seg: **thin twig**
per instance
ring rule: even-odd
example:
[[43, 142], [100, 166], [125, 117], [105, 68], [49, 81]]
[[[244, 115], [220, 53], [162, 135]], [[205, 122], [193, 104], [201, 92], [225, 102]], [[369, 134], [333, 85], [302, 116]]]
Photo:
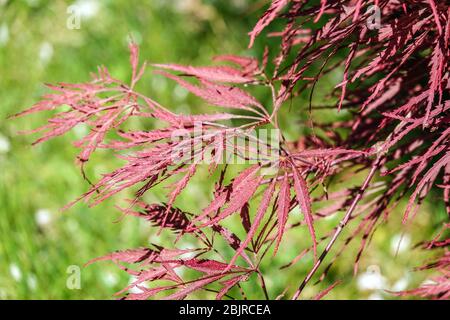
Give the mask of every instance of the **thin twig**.
[[258, 277], [261, 283], [261, 286], [263, 290], [265, 297], [266, 300], [270, 300], [268, 293], [266, 284], [264, 278], [262, 274], [258, 269], [257, 271]]
[[313, 267], [302, 282], [291, 300], [297, 300], [305, 286], [306, 286], [322, 263], [333, 246], [339, 236], [348, 222], [359, 201], [360, 201], [364, 193], [368, 187], [371, 181], [379, 167], [383, 158], [381, 154], [379, 154], [372, 166], [370, 171], [365, 180], [363, 184], [360, 188], [353, 201], [342, 220], [340, 222], [338, 227], [332, 237], [316, 262]]
[[[377, 156], [364, 182], [360, 188], [349, 208], [344, 216], [326, 247], [321, 254], [319, 258], [315, 263], [313, 267], [307, 275], [294, 294], [292, 300], [297, 300], [302, 291], [311, 279], [324, 260], [351, 217], [356, 207], [369, 185], [372, 179], [382, 163], [385, 156], [389, 149], [389, 141], [392, 141], [406, 124], [406, 122], [401, 121], [389, 135], [383, 143], [379, 143], [374, 148]], [[406, 117], [409, 118], [410, 114]]]

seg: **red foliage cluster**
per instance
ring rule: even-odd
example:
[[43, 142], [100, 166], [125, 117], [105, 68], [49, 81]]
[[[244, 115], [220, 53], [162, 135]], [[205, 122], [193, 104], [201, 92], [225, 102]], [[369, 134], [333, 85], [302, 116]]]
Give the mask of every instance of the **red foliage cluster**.
[[[198, 67], [175, 65], [154, 65], [159, 73], [173, 80], [210, 105], [227, 108], [230, 112], [195, 115], [176, 114], [133, 89], [146, 68], [138, 66], [138, 47], [130, 44], [132, 75], [130, 85], [114, 79], [103, 66], [91, 83], [49, 86], [55, 91], [23, 114], [69, 106], [69, 110], [56, 113], [40, 131], [44, 132], [38, 143], [63, 134], [83, 122], [90, 127], [90, 134], [74, 144], [81, 149], [78, 159], [83, 165], [98, 147], [129, 153], [120, 156], [127, 164], [102, 177], [82, 198], [94, 205], [123, 190], [137, 186], [136, 198], [124, 212], [147, 220], [162, 229], [173, 229], [181, 237], [194, 235], [200, 244], [198, 249], [188, 250], [157, 248], [118, 252], [101, 259], [113, 260], [138, 279], [121, 293], [135, 286], [142, 290], [143, 294], [128, 294], [127, 298], [140, 299], [155, 296], [178, 300], [199, 289], [216, 291], [218, 299], [227, 295], [230, 289], [256, 274], [266, 297], [273, 298], [267, 288], [259, 266], [269, 250], [276, 252], [287, 230], [303, 226], [309, 230], [311, 245], [289, 265], [293, 264], [310, 251], [314, 252], [315, 264], [292, 297], [296, 300], [316, 272], [350, 221], [358, 221], [320, 278], [324, 277], [334, 262], [354, 238], [363, 237], [354, 268], [376, 227], [392, 213], [392, 209], [403, 199], [410, 197], [403, 220], [415, 215], [427, 194], [434, 188], [442, 190], [442, 199], [450, 216], [450, 128], [449, 69], [450, 7], [447, 1], [419, 0], [405, 2], [396, 0], [314, 1], [274, 0], [250, 33], [250, 47], [273, 19], [285, 20], [285, 28], [268, 36], [281, 38], [280, 48], [272, 62], [267, 49], [261, 59], [228, 55], [216, 57], [219, 66]], [[226, 177], [228, 166], [223, 164], [223, 156], [226, 150], [241, 158], [243, 152], [227, 142], [230, 137], [245, 137], [252, 129], [269, 126], [280, 130], [279, 158], [264, 159], [248, 167], [228, 183]], [[304, 136], [294, 143], [286, 140], [279, 125], [279, 115], [288, 111], [286, 102], [306, 92], [310, 94], [310, 108], [303, 110], [293, 102], [290, 112], [313, 112], [317, 109], [336, 109], [349, 115], [348, 120], [329, 123], [311, 120], [312, 134]], [[177, 197], [186, 189], [199, 167], [198, 160], [211, 156], [210, 172], [220, 171], [211, 202], [201, 213], [190, 214], [174, 207]], [[448, 253], [435, 265], [443, 274], [433, 287], [428, 286], [407, 293], [447, 299], [450, 291]], [[342, 71], [342, 80], [326, 98], [327, 106], [313, 106], [312, 99], [315, 88], [320, 79], [337, 70]], [[145, 192], [175, 176], [177, 181], [172, 186], [165, 204], [145, 204], [141, 198]], [[348, 181], [357, 172], [367, 172], [362, 186], [328, 193], [325, 188], [338, 173]], [[131, 117], [158, 119], [165, 127], [147, 131], [123, 131], [123, 124]], [[327, 234], [316, 236], [315, 222], [340, 210], [347, 212], [339, 224]], [[241, 239], [224, 225], [223, 221], [234, 214], [240, 214], [246, 237]], [[264, 105], [248, 92], [255, 86], [266, 88], [272, 95], [272, 105]], [[214, 237], [221, 237], [235, 252], [230, 260], [215, 249]], [[302, 222], [287, 225], [289, 213], [298, 206], [304, 217]], [[192, 280], [185, 279], [173, 270], [186, 267], [201, 274]], [[440, 250], [448, 245], [448, 239], [431, 241], [427, 247], [436, 247]], [[174, 284], [145, 288], [141, 283], [160, 280]], [[183, 139], [174, 141], [173, 136], [178, 129], [188, 134]], [[171, 155], [181, 151], [189, 155], [176, 162]], [[199, 122], [204, 130], [200, 136], [193, 133]], [[372, 25], [374, 12], [380, 15], [379, 25]], [[124, 267], [122, 263], [137, 264], [139, 270]], [[250, 209], [254, 199], [259, 199], [258, 207]], [[313, 189], [322, 191], [312, 198], [310, 193]], [[264, 173], [267, 168], [277, 168], [276, 172]], [[312, 203], [321, 208], [313, 212]], [[185, 258], [186, 254], [194, 254], [195, 258]], [[228, 123], [244, 123], [234, 127]]]
[[421, 287], [407, 291], [401, 292], [397, 295], [404, 296], [415, 296], [433, 299], [447, 300], [450, 299], [450, 252], [445, 251], [444, 255], [435, 262], [420, 268], [418, 268], [419, 270], [432, 269], [438, 269], [439, 275], [423, 283]]

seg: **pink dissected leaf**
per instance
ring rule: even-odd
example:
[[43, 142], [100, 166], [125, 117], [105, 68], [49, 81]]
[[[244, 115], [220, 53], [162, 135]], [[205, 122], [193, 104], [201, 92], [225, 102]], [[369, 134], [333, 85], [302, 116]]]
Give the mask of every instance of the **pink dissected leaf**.
[[178, 300], [183, 299], [189, 294], [195, 291], [203, 288], [207, 285], [216, 281], [227, 275], [225, 274], [221, 274], [219, 275], [215, 275], [209, 276], [196, 280], [191, 283], [187, 284], [183, 289], [179, 290], [175, 293], [163, 298], [163, 300]]
[[251, 166], [240, 173], [239, 176], [234, 179], [232, 184], [228, 187], [220, 190], [216, 193], [214, 198], [212, 202], [208, 206], [208, 207], [203, 210], [202, 214], [196, 217], [193, 222], [197, 222], [202, 220], [206, 217], [214, 213], [224, 206], [229, 198], [232, 190], [237, 190], [239, 187], [239, 185], [246, 181], [249, 177], [253, 177], [257, 170], [259, 170], [259, 166]]
[[284, 232], [288, 216], [290, 209], [290, 199], [291, 201], [290, 192], [290, 184], [289, 179], [287, 173], [285, 173], [284, 177], [281, 183], [280, 192], [278, 198], [277, 206], [278, 226], [278, 233], [274, 251], [274, 255], [277, 253], [279, 245], [282, 239]]
[[429, 119], [432, 109], [433, 103], [435, 99], [436, 92], [440, 93], [439, 94], [439, 105], [441, 101], [443, 93], [442, 90], [442, 77], [444, 69], [444, 64], [445, 58], [440, 45], [438, 42], [435, 47], [433, 51], [431, 63], [431, 70], [430, 74], [428, 100], [425, 119], [424, 120], [424, 125], [426, 125]]
[[301, 175], [297, 168], [293, 165], [292, 167], [294, 179], [294, 187], [296, 194], [297, 201], [305, 218], [305, 221], [308, 227], [313, 243], [314, 256], [317, 257], [317, 242], [314, 228], [313, 223], [313, 218], [311, 208], [311, 204], [308, 190], [306, 182]]
[[230, 196], [229, 204], [224, 210], [220, 212], [218, 216], [212, 219], [206, 223], [201, 226], [203, 227], [215, 224], [241, 209], [245, 205], [249, 202], [258, 188], [261, 182], [263, 177], [259, 176], [254, 178], [247, 181], [241, 185], [235, 190], [233, 190]]
[[153, 288], [149, 289], [141, 286], [136, 286], [136, 288], [143, 292], [139, 293], [131, 293], [127, 295], [124, 299], [127, 300], [146, 300], [151, 297], [163, 291], [170, 289], [172, 287], [161, 287]]
[[59, 96], [55, 94], [54, 95], [50, 95], [44, 96], [42, 100], [35, 104], [31, 107], [30, 108], [18, 113], [13, 115], [12, 117], [17, 118], [15, 117], [20, 117], [43, 111], [53, 110], [62, 105], [58, 102], [53, 100], [48, 96]]
[[450, 299], [450, 277], [447, 273], [443, 275], [432, 279], [428, 283], [424, 284], [419, 288], [401, 292], [396, 293], [396, 295], [401, 296], [413, 296], [426, 298], [436, 300], [446, 300]]
[[125, 214], [134, 216], [139, 217], [151, 222], [156, 226], [162, 226], [164, 221], [164, 227], [172, 229], [176, 231], [189, 232], [187, 229], [190, 223], [190, 221], [184, 212], [178, 209], [174, 208], [169, 208], [165, 205], [159, 205], [155, 204], [149, 205], [143, 202], [139, 201], [135, 204], [143, 210], [141, 211], [135, 211], [127, 209], [122, 209], [125, 213]]
[[151, 261], [159, 257], [160, 252], [147, 248], [140, 248], [138, 249], [132, 249], [121, 251], [114, 252], [110, 254], [100, 257], [95, 258], [86, 263], [86, 267], [87, 266], [95, 262], [102, 261], [107, 261], [107, 260], [124, 262], [129, 263], [139, 263], [145, 261]]
[[260, 225], [268, 208], [274, 192], [276, 183], [275, 184], [276, 180], [274, 178], [264, 193], [253, 222], [249, 231], [248, 231], [246, 239], [243, 241], [233, 257], [229, 262], [227, 270], [230, 270], [237, 259], [241, 255], [245, 248], [249, 245]]
[[139, 49], [138, 45], [132, 42], [129, 43], [130, 57], [130, 63], [132, 67], [133, 73], [135, 73], [136, 72], [139, 58]]
[[222, 236], [230, 246], [232, 249], [237, 250], [240, 246], [241, 241], [237, 235], [233, 233], [228, 229], [222, 226], [219, 225], [215, 225], [211, 227], [214, 231], [220, 233]]
[[[241, 241], [238, 236], [237, 236], [229, 230], [221, 225], [216, 224], [211, 227], [214, 231], [219, 233], [230, 246], [232, 248], [235, 250], [239, 250], [238, 249], [241, 245]], [[242, 252], [242, 256], [249, 265], [252, 265], [252, 262], [245, 252]]]
[[408, 203], [404, 216], [403, 221], [406, 222], [413, 207], [416, 199], [420, 194], [425, 186], [428, 184], [433, 183], [441, 169], [450, 163], [450, 150], [436, 162], [426, 173], [418, 184]]
[[262, 31], [265, 27], [269, 25], [277, 16], [282, 9], [288, 4], [289, 0], [273, 0], [270, 7], [269, 8], [263, 15], [257, 23], [254, 28], [249, 34], [250, 35], [250, 39], [249, 48], [253, 46], [255, 39]]
[[436, 25], [438, 29], [440, 35], [441, 34], [443, 33], [443, 29], [441, 24], [440, 22], [438, 10], [436, 4], [434, 0], [428, 0], [428, 2], [432, 10]]
[[239, 188], [245, 183], [251, 179], [255, 176], [260, 167], [259, 165], [254, 165], [242, 171], [237, 177], [233, 179], [232, 186], [232, 190], [235, 191]]
[[175, 184], [175, 188], [174, 189], [170, 194], [169, 196], [168, 209], [170, 209], [175, 200], [184, 188], [185, 189], [190, 180], [194, 175], [196, 171], [197, 167], [197, 163], [193, 163], [188, 169], [187, 172], [183, 178]]
[[[340, 111], [344, 100], [346, 96], [348, 80], [348, 76], [350, 68], [350, 66], [358, 48], [359, 42], [355, 42], [351, 44], [350, 52], [347, 57], [345, 64], [343, 79], [342, 83], [338, 87], [342, 87], [342, 91], [338, 106], [338, 111]], [[361, 38], [365, 37], [366, 32], [363, 30], [359, 36]], [[325, 4], [326, 6], [326, 2], [325, 0]]]
[[91, 205], [96, 205], [104, 200], [121, 191], [140, 183], [145, 183], [137, 193], [137, 196], [142, 196], [145, 192], [151, 188], [157, 183], [161, 173], [165, 174], [168, 168], [173, 165], [174, 144], [168, 143], [162, 143], [152, 147], [152, 148], [129, 155], [119, 157], [129, 162], [120, 168], [111, 173], [107, 174], [89, 191], [78, 199], [77, 201], [84, 198], [86, 202], [91, 202]]
[[417, 270], [424, 270], [433, 269], [439, 272], [439, 276], [434, 277], [425, 283], [418, 288], [406, 291], [394, 292], [395, 295], [402, 296], [413, 296], [426, 298], [436, 300], [446, 300], [450, 299], [450, 275], [449, 271], [450, 263], [450, 252], [445, 250], [445, 253], [434, 262], [416, 269]]
[[135, 85], [140, 79], [144, 73], [146, 66], [146, 61], [142, 66], [139, 71], [138, 69], [139, 57], [139, 47], [136, 43], [132, 42], [129, 43], [130, 57], [130, 64], [132, 68], [131, 88], [133, 88]]
[[179, 115], [180, 122], [186, 125], [193, 124], [196, 122], [208, 122], [206, 121], [213, 122], [223, 120], [228, 120], [242, 118], [241, 116], [227, 113], [217, 113], [213, 114], [208, 114], [186, 115]]
[[374, 110], [378, 108], [394, 98], [399, 92], [401, 88], [401, 80], [398, 80], [389, 86], [389, 88], [376, 99], [368, 105], [366, 109], [363, 112], [363, 114], [368, 114]]
[[47, 130], [43, 135], [32, 143], [33, 146], [37, 144], [42, 143], [48, 140], [65, 134], [79, 124], [80, 122], [78, 117], [71, 113], [64, 113], [60, 114], [54, 118], [48, 120], [48, 124], [42, 127], [35, 129], [28, 133], [35, 133], [40, 132], [44, 130]]
[[356, 2], [355, 10], [353, 18], [353, 22], [356, 22], [358, 19], [360, 15], [360, 11], [363, 4], [363, 1], [362, 0], [358, 0], [357, 4]]
[[183, 283], [183, 279], [179, 276], [175, 270], [181, 266], [181, 262], [178, 260], [169, 261], [172, 259], [165, 259], [165, 260], [161, 262], [161, 266], [165, 269], [166, 269], [167, 273], [165, 276], [166, 279], [170, 281], [174, 282], [178, 284]]
[[160, 265], [167, 270], [167, 275], [164, 277], [167, 279], [177, 283], [181, 283], [184, 281], [180, 277], [174, 270], [182, 265], [182, 260], [176, 258], [180, 256], [188, 253], [190, 254], [199, 250], [193, 249], [162, 249], [160, 253], [160, 257], [157, 262], [162, 264]]
[[414, 165], [419, 164], [417, 168], [412, 177], [411, 183], [415, 183], [416, 180], [420, 173], [426, 168], [427, 162], [430, 158], [435, 156], [442, 152], [446, 148], [445, 145], [440, 145], [450, 134], [450, 127], [443, 132], [439, 138], [435, 140], [431, 146], [427, 151], [427, 152], [422, 155], [412, 159], [406, 163], [398, 166], [385, 174], [390, 174], [390, 173], [402, 170], [405, 168], [410, 168]]
[[146, 131], [134, 131], [124, 132], [120, 130], [116, 133], [121, 137], [127, 141], [112, 140], [102, 144], [98, 147], [104, 148], [119, 149], [126, 149], [138, 146], [145, 144], [151, 143], [165, 139], [171, 138], [173, 135], [173, 130], [165, 129], [160, 130]]
[[180, 122], [179, 116], [163, 108], [154, 102], [146, 98], [145, 100], [147, 105], [150, 109], [152, 109], [153, 113], [147, 115], [166, 122], [174, 126], [179, 126]]
[[327, 288], [314, 297], [313, 300], [320, 300], [336, 287], [338, 285], [343, 281], [338, 280], [338, 281], [335, 282]]
[[450, 216], [450, 163], [446, 165], [444, 169], [444, 173], [443, 182], [448, 186], [444, 189], [444, 193], [443, 191], [445, 205], [446, 207], [447, 215]]
[[172, 249], [162, 248], [160, 252], [160, 257], [159, 261], [170, 261], [179, 256], [181, 256], [185, 254], [190, 254], [197, 251], [202, 251], [199, 249]]
[[311, 251], [311, 248], [307, 248], [305, 249], [293, 259], [288, 263], [279, 268], [282, 270], [288, 268], [292, 266], [302, 259], [307, 253]]
[[139, 55], [139, 49], [138, 45], [132, 42], [131, 41], [129, 45], [130, 55], [130, 62], [132, 69], [132, 79], [133, 85], [136, 80], [137, 82], [137, 78]]
[[96, 121], [97, 125], [95, 130], [79, 141], [74, 144], [78, 147], [83, 148], [82, 152], [78, 155], [78, 159], [82, 162], [88, 161], [91, 155], [96, 149], [103, 141], [108, 131], [116, 127], [122, 123], [124, 119], [119, 119], [120, 113], [115, 110], [110, 111]]
[[199, 67], [185, 66], [174, 64], [155, 64], [154, 66], [158, 68], [166, 69], [176, 71], [202, 79], [209, 81], [231, 83], [246, 83], [254, 81], [253, 77], [243, 74], [243, 72], [237, 69], [227, 66], [203, 67]]
[[[241, 241], [237, 235], [232, 232], [228, 229], [220, 225], [217, 224], [212, 226], [212, 229], [220, 234], [228, 244], [229, 246], [235, 250], [236, 250], [240, 247]], [[242, 257], [246, 260], [249, 265], [252, 265], [252, 262], [245, 252], [242, 252]]]
[[223, 191], [218, 193], [210, 204], [203, 211], [201, 215], [197, 216], [194, 220], [195, 221], [200, 221], [204, 219], [206, 217], [214, 213], [225, 205], [226, 202], [228, 197], [228, 191]]
[[243, 227], [247, 233], [248, 233], [251, 227], [251, 223], [249, 211], [249, 204], [245, 204], [240, 211], [241, 220]]
[[224, 61], [231, 62], [240, 66], [244, 73], [245, 74], [253, 75], [254, 74], [259, 71], [258, 70], [258, 60], [254, 58], [234, 55], [221, 55], [214, 57], [213, 61]]
[[220, 283], [224, 284], [223, 285], [223, 288], [219, 291], [216, 297], [216, 300], [221, 300], [232, 288], [233, 287], [239, 283], [248, 279], [248, 275], [246, 274], [231, 278]]
[[[424, 266], [417, 268], [417, 270], [427, 270], [431, 269], [446, 270], [450, 267], [450, 251], [446, 250], [437, 260]], [[446, 229], [448, 229], [449, 226], [448, 225]]]
[[[217, 274], [222, 273], [228, 271], [227, 268], [230, 264], [223, 263], [215, 260], [201, 259], [203, 260], [195, 259], [183, 260], [183, 265], [194, 270], [202, 272], [209, 275]], [[232, 265], [229, 270], [237, 271], [241, 271], [243, 272], [247, 270], [238, 266]]]
[[261, 104], [253, 97], [244, 91], [236, 87], [231, 87], [220, 85], [205, 81], [202, 81], [202, 86], [197, 86], [185, 81], [179, 77], [163, 72], [156, 72], [165, 76], [178, 82], [182, 86], [194, 94], [203, 99], [207, 102], [214, 105], [230, 108], [241, 109], [254, 112], [256, 111], [251, 106], [256, 106], [262, 108]]
[[231, 188], [231, 192], [227, 207], [222, 211], [217, 216], [201, 226], [204, 227], [215, 224], [224, 219], [235, 212], [241, 209], [251, 199], [258, 188], [263, 177], [256, 174], [260, 168], [257, 164], [243, 171], [233, 182]]
[[307, 158], [312, 157], [316, 157], [320, 158], [325, 157], [331, 157], [343, 154], [344, 154], [367, 155], [368, 153], [364, 151], [353, 150], [336, 148], [337, 149], [322, 149], [304, 150], [297, 153], [293, 153], [293, 155]]
[[322, 16], [325, 11], [326, 6], [327, 4], [327, 0], [322, 0], [320, 1], [321, 5], [320, 10], [314, 21], [314, 22], [318, 22]]
[[142, 283], [148, 281], [152, 281], [163, 278], [167, 273], [167, 270], [163, 267], [159, 267], [155, 269], [144, 270], [140, 272], [137, 276], [135, 281], [115, 294], [116, 295], [120, 295], [125, 292], [133, 288], [138, 286]]
[[151, 142], [158, 141], [158, 140], [170, 138], [173, 133], [171, 130], [161, 129], [162, 130], [144, 131], [133, 131], [127, 132], [119, 131], [118, 133], [121, 137], [131, 141], [138, 144], [141, 143]]
[[70, 105], [78, 101], [85, 96], [92, 95], [103, 91], [104, 87], [100, 85], [90, 83], [80, 84], [58, 83], [58, 85], [46, 84], [50, 89], [58, 92], [56, 93], [47, 94], [42, 97], [42, 100], [35, 104], [30, 108], [19, 113], [14, 115], [13, 117], [19, 117], [27, 115], [38, 112], [45, 111], [53, 110], [60, 106], [65, 105]]

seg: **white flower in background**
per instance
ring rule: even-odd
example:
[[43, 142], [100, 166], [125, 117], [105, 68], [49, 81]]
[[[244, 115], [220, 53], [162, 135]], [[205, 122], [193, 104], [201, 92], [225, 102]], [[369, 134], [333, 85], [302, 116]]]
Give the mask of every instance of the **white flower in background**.
[[198, 8], [199, 6], [199, 1], [197, 0], [174, 0], [172, 4], [176, 10], [183, 13], [192, 10], [192, 8]]
[[40, 61], [44, 64], [46, 64], [50, 61], [53, 56], [54, 49], [52, 44], [48, 42], [43, 42], [40, 47], [39, 52], [39, 57]]
[[409, 277], [407, 276], [402, 277], [402, 278], [395, 282], [391, 289], [391, 290], [395, 292], [402, 291], [406, 290], [408, 286], [409, 282]]
[[9, 1], [7, 0], [0, 0], [0, 6], [2, 6], [7, 5], [5, 4]]
[[392, 254], [395, 255], [398, 253], [402, 253], [406, 251], [410, 248], [411, 242], [411, 237], [407, 234], [398, 234], [393, 237], [391, 241], [391, 245], [390, 249]]
[[[128, 292], [132, 293], [137, 294], [143, 293], [143, 290], [135, 286], [131, 288], [130, 288]], [[134, 276], [131, 276], [129, 281], [129, 285], [130, 285], [136, 281], [138, 279]], [[144, 282], [139, 284], [138, 285], [138, 286], [147, 288], [147, 286]]]
[[111, 272], [106, 272], [102, 274], [102, 279], [105, 284], [110, 287], [111, 287], [115, 286], [118, 282], [119, 280], [117, 275]]
[[372, 293], [368, 298], [368, 300], [384, 300], [383, 296], [379, 293], [375, 292], [376, 293]]
[[370, 290], [378, 290], [386, 288], [386, 279], [381, 273], [380, 266], [372, 265], [367, 268], [367, 271], [358, 276], [357, 281], [357, 285], [359, 290], [363, 291]]
[[22, 279], [22, 274], [21, 270], [17, 264], [13, 263], [14, 264], [10, 264], [9, 269], [11, 275], [14, 280], [18, 282]]
[[181, 278], [183, 278], [184, 274], [185, 276], [186, 270], [185, 268], [177, 268], [174, 270], [177, 275]]
[[32, 7], [37, 7], [35, 6], [39, 5], [40, 0], [26, 0], [27, 4]]
[[201, 19], [206, 20], [210, 20], [214, 18], [215, 12], [212, 6], [205, 4], [200, 0], [177, 0], [172, 2], [174, 9], [180, 13], [185, 14], [192, 14]]
[[45, 209], [39, 209], [35, 214], [35, 219], [37, 224], [41, 227], [45, 227], [49, 225], [51, 223], [52, 219], [52, 214], [49, 210]]
[[0, 289], [0, 300], [6, 300], [7, 298], [7, 293], [5, 289], [1, 288]]
[[151, 83], [153, 88], [157, 91], [160, 92], [165, 91], [167, 87], [167, 81], [165, 78], [161, 77], [152, 77]]
[[437, 282], [431, 279], [427, 279], [425, 280], [421, 283], [420, 287], [429, 286], [433, 286], [437, 284]]
[[7, 137], [4, 136], [0, 134], [0, 154], [5, 154], [9, 152], [10, 150], [10, 143]]
[[5, 23], [3, 23], [0, 27], [0, 46], [4, 46], [8, 43], [9, 39], [9, 29], [7, 24]]
[[77, 0], [73, 5], [76, 9], [76, 13], [80, 15], [82, 17], [86, 19], [88, 19], [92, 18], [96, 16], [100, 9], [100, 3], [96, 0]]
[[155, 243], [158, 243], [159, 237], [157, 234], [158, 233], [151, 233], [149, 237], [148, 238], [148, 243], [151, 245]]
[[184, 114], [186, 115], [191, 113], [191, 107], [190, 109], [189, 105], [182, 103], [183, 104], [179, 104], [176, 108], [177, 109], [175, 109], [177, 113]]
[[232, 0], [231, 2], [234, 7], [238, 9], [244, 9], [248, 7], [249, 5], [248, 1], [246, 0]]
[[34, 291], [35, 289], [36, 291], [37, 285], [37, 281], [36, 277], [32, 274], [28, 276], [27, 280], [27, 284], [30, 289]]
[[80, 139], [86, 136], [89, 132], [89, 126], [85, 123], [81, 123], [73, 128], [73, 131], [75, 135], [78, 139]]
[[174, 90], [173, 93], [174, 97], [179, 101], [185, 100], [189, 92], [188, 91], [188, 90], [179, 85], [177, 85]]

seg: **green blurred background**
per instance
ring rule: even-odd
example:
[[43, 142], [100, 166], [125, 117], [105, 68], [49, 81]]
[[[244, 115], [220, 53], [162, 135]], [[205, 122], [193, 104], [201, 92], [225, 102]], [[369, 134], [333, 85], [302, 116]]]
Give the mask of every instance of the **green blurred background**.
[[[237, 0], [148, 0], [79, 0], [75, 2], [58, 0], [0, 0], [0, 299], [108, 299], [131, 280], [128, 275], [108, 263], [98, 263], [83, 269], [83, 264], [93, 258], [115, 250], [144, 246], [154, 242], [164, 245], [165, 238], [157, 239], [154, 230], [142, 221], [129, 217], [117, 223], [120, 214], [114, 207], [114, 198], [92, 209], [81, 203], [63, 213], [59, 209], [88, 189], [73, 161], [77, 151], [70, 143], [85, 134], [81, 128], [65, 136], [35, 147], [30, 147], [33, 137], [17, 134], [22, 130], [36, 128], [44, 123], [46, 115], [34, 115], [25, 119], [6, 120], [8, 116], [31, 106], [46, 90], [43, 83], [88, 81], [90, 73], [100, 64], [107, 66], [114, 77], [126, 80], [130, 75], [127, 44], [130, 36], [141, 46], [141, 57], [153, 63], [209, 64], [212, 56], [227, 53], [260, 56], [264, 45], [260, 40], [252, 50], [247, 50], [247, 34], [264, 8], [265, 1]], [[358, 241], [339, 259], [326, 281], [305, 291], [305, 297], [310, 297], [339, 278], [345, 281], [326, 297], [333, 299], [394, 298], [379, 288], [398, 290], [420, 284], [427, 275], [423, 273], [411, 273], [412, 267], [420, 265], [427, 256], [412, 246], [432, 234], [441, 217], [431, 213], [444, 211], [426, 204], [413, 224], [402, 228], [400, 212], [378, 230], [361, 263], [359, 275], [353, 276], [353, 259], [358, 246]], [[292, 259], [309, 243], [307, 233], [301, 231], [291, 233], [279, 254], [262, 266], [273, 299], [287, 286], [293, 291], [313, 262], [308, 255], [293, 267], [280, 271], [279, 267]], [[141, 83], [140, 90], [175, 111], [186, 113], [199, 110], [199, 100], [192, 97], [183, 89], [149, 72]], [[191, 210], [201, 209], [212, 196], [203, 182], [205, 177], [193, 181], [192, 192], [184, 194], [182, 199]], [[89, 175], [94, 176], [114, 168], [120, 163], [107, 152], [100, 152], [89, 166]], [[66, 286], [69, 266], [81, 266], [81, 289], [72, 290]], [[74, 4], [82, 13], [80, 29], [67, 29], [68, 8]], [[294, 113], [284, 117], [283, 124], [298, 133], [298, 122], [307, 115]], [[262, 298], [261, 290], [251, 281], [244, 285], [249, 298]], [[340, 220], [338, 214], [319, 227], [318, 233], [323, 234]], [[342, 75], [338, 69], [330, 83], [320, 83], [317, 92], [325, 91]], [[150, 200], [159, 201], [164, 198], [158, 191], [149, 195]], [[212, 298], [206, 293], [199, 293], [193, 298]], [[275, 40], [269, 40], [270, 47], [278, 44]], [[263, 100], [269, 98], [263, 94], [259, 98]], [[296, 103], [305, 104], [300, 98]]]

